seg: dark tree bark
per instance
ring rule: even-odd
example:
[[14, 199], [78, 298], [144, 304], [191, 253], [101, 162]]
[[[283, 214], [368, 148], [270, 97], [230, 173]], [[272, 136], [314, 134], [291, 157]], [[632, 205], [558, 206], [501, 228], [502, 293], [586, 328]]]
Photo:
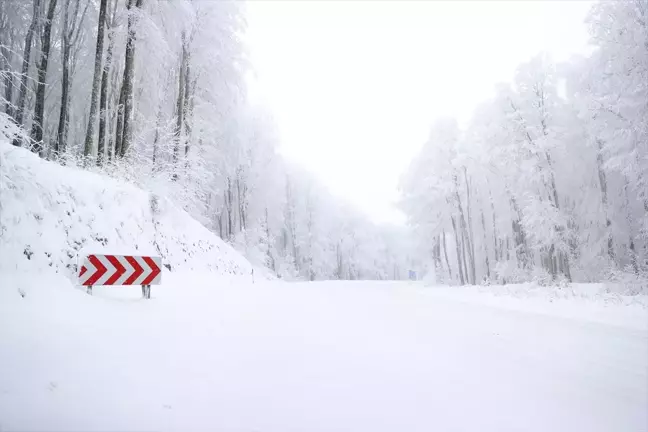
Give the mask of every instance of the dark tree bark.
[[4, 95], [5, 105], [4, 110], [7, 115], [12, 118], [14, 117], [13, 100], [13, 71], [11, 66], [13, 55], [13, 49], [15, 38], [15, 29], [12, 25], [5, 11], [6, 2], [0, 2], [0, 74], [3, 78]]
[[175, 181], [178, 177], [177, 172], [179, 168], [179, 155], [182, 142], [182, 132], [184, 123], [185, 105], [186, 76], [187, 66], [187, 52], [185, 42], [185, 35], [183, 32], [182, 37], [182, 53], [180, 61], [180, 65], [178, 79], [178, 95], [176, 103], [176, 125], [174, 135], [174, 141], [173, 162], [175, 172], [173, 178]]
[[[26, 34], [20, 84], [20, 90], [17, 103], [15, 120], [20, 127], [24, 126], [24, 115], [27, 92], [28, 89], [27, 82], [29, 71], [30, 59], [33, 40], [33, 36], [36, 30], [40, 13], [40, 0], [33, 0], [33, 12], [31, 24]], [[15, 138], [12, 145], [20, 146], [21, 142], [19, 138]]]
[[122, 91], [120, 97], [120, 108], [121, 122], [118, 119], [118, 125], [121, 123], [121, 127], [118, 126], [118, 137], [116, 141], [118, 144], [120, 158], [125, 156], [132, 143], [132, 132], [134, 69], [136, 33], [135, 34], [136, 17], [131, 9], [134, 7], [140, 10], [144, 0], [129, 0], [128, 7], [129, 11], [128, 22], [128, 31], [125, 55], [125, 63], [122, 84]]
[[70, 70], [70, 56], [73, 45], [77, 42], [83, 21], [89, 2], [87, 2], [80, 21], [78, 18], [78, 13], [80, 5], [80, 0], [75, 0], [74, 11], [72, 14], [72, 22], [70, 23], [70, 0], [66, 0], [64, 5], [63, 16], [63, 27], [61, 31], [61, 43], [62, 47], [61, 51], [62, 59], [62, 88], [58, 127], [54, 150], [55, 156], [65, 151], [66, 145], [68, 128], [69, 106]]
[[156, 166], [158, 149], [158, 145], [160, 137], [160, 131], [162, 119], [162, 104], [160, 103], [158, 108], [158, 112], [156, 118], [156, 125], [154, 138], [153, 143], [152, 164], [154, 173], [156, 170]]
[[[57, 137], [54, 149], [54, 158], [58, 157], [59, 154], [65, 150], [66, 142], [66, 135], [68, 114], [69, 88], [69, 60], [71, 47], [70, 43], [69, 24], [69, 12], [70, 0], [65, 0], [63, 8], [63, 27], [61, 31], [62, 43], [62, 48], [61, 52], [62, 58], [62, 88]], [[77, 7], [80, 2], [77, 0]]]
[[[107, 55], [102, 74], [101, 81], [99, 115], [99, 126], [98, 149], [98, 153], [99, 157], [97, 161], [99, 165], [103, 164], [103, 158], [106, 151], [106, 140], [107, 114], [108, 92], [108, 77], [112, 61], [112, 54], [114, 42], [113, 40], [112, 33], [110, 33], [108, 39], [108, 44]], [[107, 150], [110, 154], [110, 149]]]
[[47, 72], [51, 42], [51, 31], [57, 0], [50, 0], [45, 23], [41, 35], [41, 52], [40, 61], [38, 65], [38, 78], [36, 94], [36, 99], [31, 134], [31, 138], [33, 142], [32, 152], [41, 154], [43, 147], [43, 136], [45, 95]]
[[108, 32], [108, 44], [106, 60], [103, 66], [101, 81], [99, 116], [99, 125], [98, 152], [103, 155], [107, 151], [109, 160], [112, 160], [114, 150], [110, 144], [112, 142], [108, 137], [107, 128], [108, 130], [108, 104], [109, 100], [108, 93], [109, 77], [113, 59], [114, 41], [114, 35], [111, 30], [114, 22], [118, 1], [114, 0], [112, 15], [106, 17], [106, 29]]
[[0, 41], [1, 48], [0, 53], [0, 71], [4, 73], [4, 80], [3, 84], [4, 86], [5, 112], [8, 116], [13, 118], [14, 112], [12, 104], [13, 98], [13, 78], [10, 63], [12, 55], [10, 49]]
[[[96, 45], [94, 70], [88, 123], [86, 131], [84, 150], [84, 157], [88, 158], [92, 155], [94, 148], [94, 129], [96, 121], [97, 111], [97, 103], [100, 90], [102, 74], [102, 66], [105, 24], [107, 0], [101, 0], [99, 12]], [[97, 164], [101, 165], [103, 162], [103, 148], [101, 153], [97, 152]]]
[[190, 147], [191, 121], [191, 117], [193, 110], [193, 102], [191, 81], [190, 58], [188, 48], [186, 48], [185, 69], [185, 85], [183, 107], [183, 121], [185, 134], [184, 135], [184, 154], [186, 163], [188, 164], [187, 158]]
[[114, 151], [115, 158], [122, 156], [123, 140], [123, 132], [124, 114], [125, 92], [125, 87], [122, 85], [119, 98], [117, 112], [116, 130], [115, 143], [115, 153]]

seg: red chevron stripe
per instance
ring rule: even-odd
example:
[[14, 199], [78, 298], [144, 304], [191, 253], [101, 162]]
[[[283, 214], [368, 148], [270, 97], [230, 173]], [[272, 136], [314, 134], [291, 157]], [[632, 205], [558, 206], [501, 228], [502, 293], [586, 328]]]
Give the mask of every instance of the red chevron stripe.
[[161, 270], [157, 265], [154, 260], [149, 257], [143, 257], [144, 260], [148, 265], [151, 269], [152, 273], [142, 282], [142, 285], [146, 285], [150, 284], [161, 271]]
[[125, 257], [128, 262], [135, 270], [133, 274], [124, 282], [124, 285], [129, 285], [133, 284], [144, 271], [144, 269], [140, 265], [137, 260], [136, 260], [131, 256], [127, 256]]
[[87, 268], [84, 266], [83, 265], [80, 271], [79, 277], [81, 277], [87, 272]]
[[109, 261], [115, 268], [115, 272], [103, 285], [112, 285], [126, 272], [125, 268], [115, 256], [111, 255], [107, 255], [106, 257]]
[[107, 269], [95, 255], [89, 255], [88, 260], [95, 266], [96, 270], [94, 274], [82, 284], [86, 286], [93, 285], [106, 273]]

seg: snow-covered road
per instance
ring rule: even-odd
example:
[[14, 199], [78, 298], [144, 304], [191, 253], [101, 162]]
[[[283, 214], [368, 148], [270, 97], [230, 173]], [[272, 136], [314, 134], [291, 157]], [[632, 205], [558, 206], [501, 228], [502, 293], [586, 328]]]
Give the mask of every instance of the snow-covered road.
[[636, 325], [614, 325], [605, 322], [605, 313], [638, 312], [625, 305], [605, 308], [590, 319], [577, 312], [572, 318], [458, 300], [420, 285], [401, 283], [343, 282], [285, 284], [276, 282], [251, 284], [215, 279], [183, 284], [178, 279], [153, 289], [153, 300], [139, 300], [139, 288], [96, 288], [94, 298], [53, 280], [43, 286], [25, 285], [0, 288], [0, 430], [196, 430], [268, 432], [310, 431], [648, 431], [648, 332], [640, 321], [648, 315], [636, 315]]

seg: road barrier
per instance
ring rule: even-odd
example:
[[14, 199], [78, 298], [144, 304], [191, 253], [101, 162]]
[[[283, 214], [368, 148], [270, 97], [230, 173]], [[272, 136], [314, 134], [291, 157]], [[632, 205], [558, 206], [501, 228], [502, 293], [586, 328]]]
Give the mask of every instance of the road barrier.
[[161, 258], [149, 256], [135, 256], [90, 254], [85, 258], [84, 262], [79, 271], [79, 280], [81, 285], [87, 287], [88, 294], [92, 294], [92, 287], [96, 285], [142, 285], [142, 294], [144, 298], [150, 299], [150, 295], [151, 285], [157, 285], [161, 283]]

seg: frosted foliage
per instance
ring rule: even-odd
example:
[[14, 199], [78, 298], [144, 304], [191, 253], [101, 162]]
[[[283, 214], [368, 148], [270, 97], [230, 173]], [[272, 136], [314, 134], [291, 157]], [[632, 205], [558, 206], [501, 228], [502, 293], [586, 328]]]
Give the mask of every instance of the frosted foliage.
[[594, 281], [613, 278], [644, 280], [648, 271], [648, 71], [648, 4], [644, 1], [623, 2], [601, 2], [593, 5], [587, 21], [594, 49], [590, 56], [575, 58], [563, 64], [554, 64], [546, 54], [540, 54], [518, 68], [512, 83], [496, 85], [494, 98], [480, 104], [466, 128], [448, 135], [447, 122], [434, 124], [428, 140], [402, 179], [402, 206], [430, 261], [435, 263], [437, 277], [457, 283], [475, 283], [493, 279], [503, 282], [539, 281], [547, 284], [561, 280]]
[[[407, 227], [377, 226], [351, 205], [333, 196], [314, 176], [289, 163], [278, 152], [282, 139], [275, 119], [264, 105], [251, 103], [245, 84], [253, 73], [245, 41], [247, 4], [238, 1], [58, 0], [0, 2], [0, 140], [32, 149], [43, 158], [126, 181], [167, 200], [247, 256], [251, 262], [287, 279], [405, 279], [411, 270], [430, 281], [464, 284], [523, 282], [596, 281], [622, 274], [642, 279], [648, 270], [648, 6], [645, 0], [594, 3], [587, 19], [593, 50], [589, 55], [558, 64], [543, 52], [518, 67], [510, 83], [496, 84], [492, 98], [478, 106], [469, 122], [461, 128], [453, 118], [432, 119], [429, 137], [402, 177], [400, 205], [409, 222]], [[46, 90], [43, 104], [37, 103], [37, 67], [46, 57], [50, 62], [43, 74]], [[41, 14], [55, 6], [49, 43]], [[105, 25], [103, 45], [98, 38], [100, 25]], [[90, 110], [94, 92], [97, 106]]]

